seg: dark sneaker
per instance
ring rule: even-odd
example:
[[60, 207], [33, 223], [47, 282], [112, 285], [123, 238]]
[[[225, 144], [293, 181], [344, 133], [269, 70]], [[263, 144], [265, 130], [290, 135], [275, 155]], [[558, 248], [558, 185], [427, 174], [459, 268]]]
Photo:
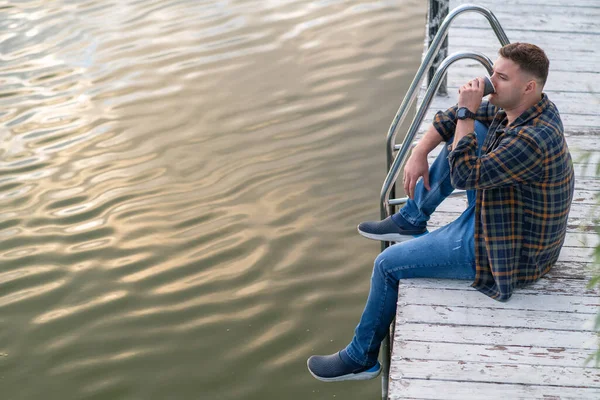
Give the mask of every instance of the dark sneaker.
[[428, 233], [426, 227], [409, 227], [411, 228], [401, 227], [395, 223], [391, 216], [381, 221], [370, 221], [359, 224], [357, 228], [359, 233], [364, 237], [375, 240], [395, 242], [401, 242], [413, 239]]
[[381, 366], [379, 362], [370, 367], [360, 367], [352, 366], [344, 362], [340, 355], [340, 352], [326, 356], [312, 356], [307, 360], [308, 369], [312, 376], [321, 381], [328, 382], [333, 382], [353, 380], [367, 380], [376, 378], [381, 373]]

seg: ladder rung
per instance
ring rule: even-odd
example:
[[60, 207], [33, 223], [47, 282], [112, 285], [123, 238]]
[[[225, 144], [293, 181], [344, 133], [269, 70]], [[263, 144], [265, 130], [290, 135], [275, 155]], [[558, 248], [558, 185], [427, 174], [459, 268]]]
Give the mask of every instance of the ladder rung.
[[[394, 146], [394, 150], [396, 151], [400, 150], [400, 149], [403, 144], [404, 143], [399, 143], [401, 144], [397, 144]], [[411, 149], [415, 147], [417, 143], [412, 143], [411, 148]]]
[[[408, 197], [404, 197], [402, 198], [395, 199], [391, 199], [390, 198], [389, 205], [402, 205], [406, 203], [408, 199]], [[463, 195], [467, 194], [465, 190], [455, 190], [455, 191], [451, 193], [448, 197], [454, 197]]]

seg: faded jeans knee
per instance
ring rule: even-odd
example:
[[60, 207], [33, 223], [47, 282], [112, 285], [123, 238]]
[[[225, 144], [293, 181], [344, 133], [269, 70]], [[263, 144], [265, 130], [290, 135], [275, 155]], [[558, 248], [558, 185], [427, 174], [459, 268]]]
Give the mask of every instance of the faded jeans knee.
[[372, 275], [371, 280], [379, 279], [386, 284], [391, 285], [396, 285], [397, 287], [398, 281], [394, 282], [394, 280], [387, 269], [387, 265], [388, 263], [385, 255], [386, 251], [382, 251], [376, 258], [374, 262], [374, 266]]

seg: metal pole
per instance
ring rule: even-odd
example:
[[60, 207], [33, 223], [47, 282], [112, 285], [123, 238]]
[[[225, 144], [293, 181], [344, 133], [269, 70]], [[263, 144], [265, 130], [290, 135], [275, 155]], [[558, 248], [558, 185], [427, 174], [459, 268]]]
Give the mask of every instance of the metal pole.
[[[440, 26], [449, 13], [449, 0], [429, 0], [428, 27], [428, 48], [432, 44]], [[428, 85], [431, 84], [434, 75], [441, 62], [445, 59], [448, 54], [448, 36], [446, 36], [428, 72]], [[437, 91], [437, 95], [447, 95], [447, 78], [445, 75]]]
[[388, 171], [393, 160], [396, 132], [397, 127], [402, 124], [409, 108], [417, 97], [417, 92], [426, 71], [428, 71], [432, 64], [435, 56], [441, 47], [443, 42], [447, 35], [449, 27], [454, 19], [459, 15], [465, 12], [473, 11], [481, 14], [487, 19], [490, 24], [492, 29], [503, 46], [510, 43], [499, 22], [490, 10], [484, 7], [470, 4], [464, 4], [453, 9], [443, 21], [439, 27], [439, 31], [435, 36], [401, 104], [389, 128], [386, 140], [386, 155]]
[[[381, 220], [393, 213], [394, 206], [389, 203], [390, 195], [394, 196], [394, 184], [397, 178], [399, 167], [403, 166], [408, 150], [426, 110], [429, 106], [431, 99], [424, 101], [417, 115], [419, 123], [413, 131], [414, 120], [398, 154], [394, 158], [395, 148], [395, 140], [397, 127], [402, 124], [409, 108], [416, 98], [418, 88], [422, 81], [425, 72], [429, 70], [434, 63], [434, 58], [438, 53], [444, 42], [447, 46], [447, 36], [449, 27], [454, 19], [463, 12], [474, 11], [485, 16], [502, 46], [510, 43], [508, 38], [497, 19], [489, 9], [471, 4], [465, 4], [455, 8], [445, 17], [438, 17], [437, 33], [429, 37], [429, 47], [419, 68], [390, 126], [386, 140], [386, 154], [388, 174], [381, 193], [380, 202], [380, 208]], [[380, 353], [382, 360], [382, 400], [388, 400], [388, 384], [391, 353], [390, 333], [382, 341]], [[434, 91], [438, 89], [442, 77], [435, 73], [430, 81], [425, 99], [427, 99], [433, 87]], [[445, 2], [447, 11], [447, 0], [431, 0], [438, 3], [438, 10], [443, 8]], [[382, 241], [381, 246], [383, 252], [391, 243]], [[437, 68], [443, 67], [443, 61]], [[443, 68], [443, 75], [448, 65]], [[391, 334], [393, 338], [393, 325]], [[435, 77], [439, 78], [437, 83]]]
[[[492, 74], [492, 62], [488, 57], [481, 53], [477, 52], [464, 52], [460, 53], [455, 53], [447, 57], [442, 61], [431, 82], [425, 94], [422, 102], [410, 126], [405, 139], [390, 168], [381, 191], [380, 198], [380, 210], [383, 219], [390, 215], [393, 207], [390, 203], [390, 194], [399, 174], [400, 170], [403, 166], [411, 144], [415, 136], [436, 91], [441, 83], [442, 79], [450, 65], [460, 59], [467, 58], [475, 60], [479, 62], [487, 69], [488, 73]], [[388, 333], [382, 342], [380, 352], [382, 359], [382, 400], [388, 400], [389, 378], [389, 372], [391, 360], [392, 343], [390, 337], [394, 337], [394, 330], [395, 324], [393, 321], [390, 328], [392, 333]], [[382, 252], [389, 244], [389, 242], [382, 242]]]
[[490, 74], [492, 73], [493, 63], [487, 56], [479, 52], [461, 52], [452, 54], [442, 61], [433, 78], [432, 83], [428, 88], [407, 133], [407, 136], [394, 160], [383, 185], [380, 196], [380, 206], [382, 214], [390, 208], [389, 202], [391, 189], [394, 184], [405, 161], [412, 142], [431, 102], [434, 94], [449, 66], [459, 59], [468, 58], [480, 62]]

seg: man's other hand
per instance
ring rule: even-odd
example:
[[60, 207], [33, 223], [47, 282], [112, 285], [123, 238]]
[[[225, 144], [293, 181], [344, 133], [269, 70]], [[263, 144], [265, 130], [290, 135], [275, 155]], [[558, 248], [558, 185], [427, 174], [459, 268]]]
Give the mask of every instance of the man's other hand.
[[427, 153], [420, 150], [418, 146], [413, 149], [413, 150], [404, 168], [404, 177], [403, 175], [404, 191], [410, 199], [414, 199], [415, 186], [419, 178], [423, 176], [423, 183], [426, 189], [430, 191], [429, 180], [429, 167], [427, 159]]

